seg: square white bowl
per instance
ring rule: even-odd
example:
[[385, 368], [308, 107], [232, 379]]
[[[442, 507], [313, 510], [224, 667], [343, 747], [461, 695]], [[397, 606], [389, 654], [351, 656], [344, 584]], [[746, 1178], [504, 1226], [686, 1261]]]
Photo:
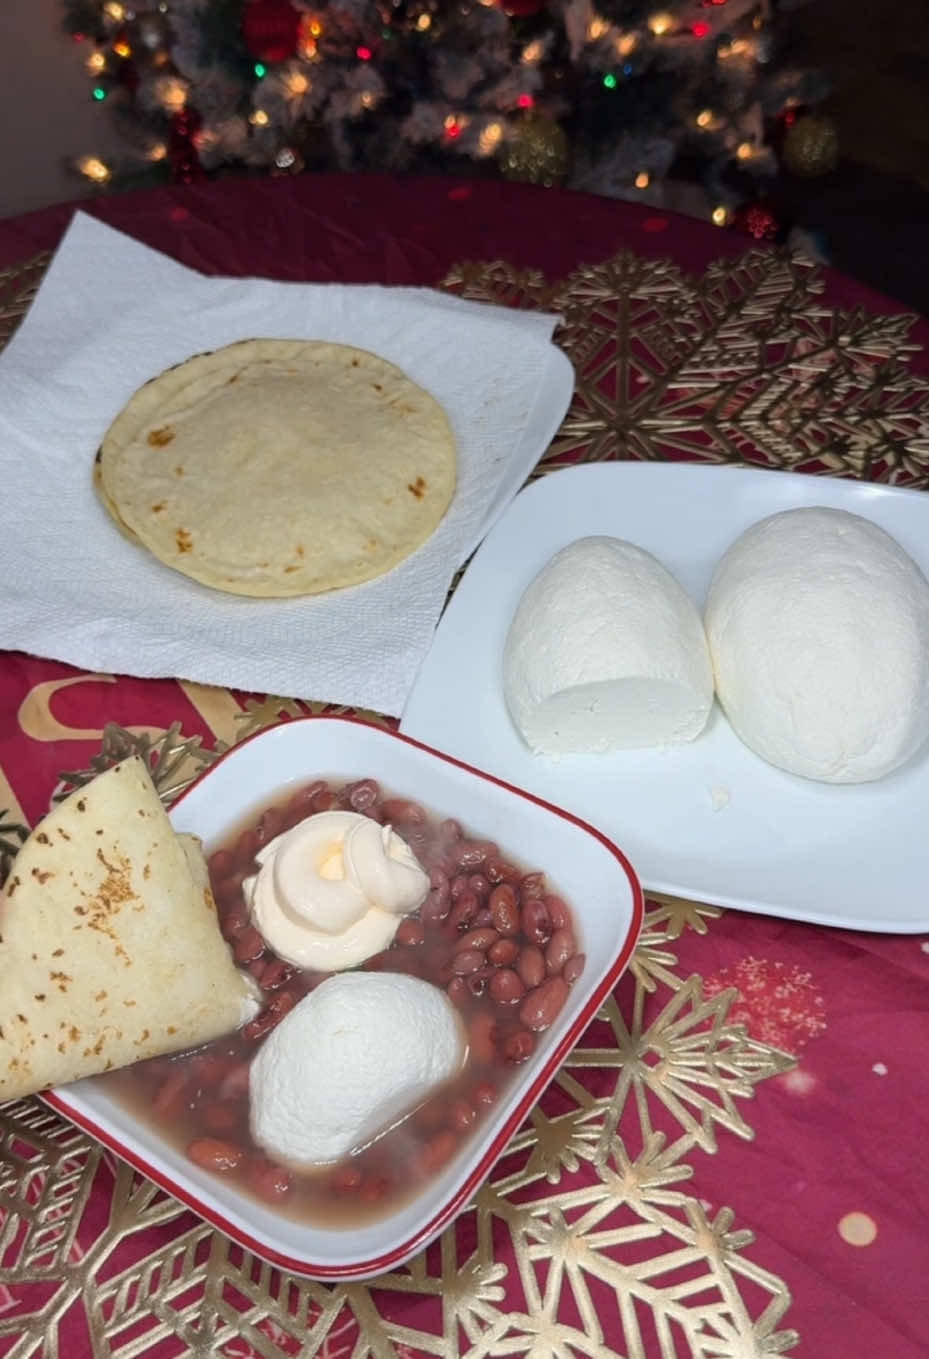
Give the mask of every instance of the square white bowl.
[[306, 717], [266, 729], [231, 749], [183, 794], [170, 813], [176, 830], [196, 833], [208, 848], [250, 813], [276, 800], [288, 786], [298, 787], [317, 777], [349, 780], [370, 775], [392, 792], [420, 800], [430, 811], [459, 820], [473, 834], [491, 836], [508, 855], [544, 873], [571, 905], [587, 962], [563, 1010], [506, 1092], [448, 1166], [421, 1192], [382, 1219], [359, 1227], [325, 1228], [284, 1216], [188, 1161], [184, 1153], [112, 1096], [105, 1076], [87, 1079], [48, 1093], [45, 1100], [222, 1231], [263, 1258], [291, 1272], [323, 1279], [364, 1278], [395, 1268], [433, 1239], [468, 1202], [627, 966], [640, 931], [644, 906], [641, 885], [624, 855], [605, 836], [572, 815], [402, 735], [349, 717]]

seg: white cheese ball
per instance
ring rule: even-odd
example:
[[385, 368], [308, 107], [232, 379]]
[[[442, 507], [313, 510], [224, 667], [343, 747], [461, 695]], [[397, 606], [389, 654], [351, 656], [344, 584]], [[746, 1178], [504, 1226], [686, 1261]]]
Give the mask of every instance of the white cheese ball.
[[653, 556], [630, 543], [608, 536], [579, 539], [555, 554], [522, 595], [509, 631], [503, 657], [503, 688], [507, 707], [526, 744], [536, 753], [604, 752], [618, 749], [672, 745], [691, 740], [704, 729], [713, 701], [712, 671], [700, 612], [670, 572]]
[[445, 992], [421, 979], [397, 973], [357, 971], [333, 975], [306, 996], [269, 1035], [250, 1067], [250, 1126], [254, 1140], [278, 1162], [299, 1167], [330, 1163], [358, 1150], [405, 1115], [460, 1068], [466, 1054], [465, 1038], [457, 1012]]
[[917, 565], [891, 536], [868, 520], [845, 511], [818, 507], [780, 512], [752, 526], [729, 548], [716, 569], [708, 597], [705, 619], [719, 701], [740, 740], [771, 764], [804, 777], [834, 783], [856, 783], [878, 779], [911, 758], [929, 735], [929, 583]]

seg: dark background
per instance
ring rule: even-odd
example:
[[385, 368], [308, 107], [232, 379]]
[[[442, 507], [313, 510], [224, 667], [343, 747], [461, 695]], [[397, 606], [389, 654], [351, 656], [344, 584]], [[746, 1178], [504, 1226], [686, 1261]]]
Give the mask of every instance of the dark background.
[[832, 91], [820, 108], [836, 122], [840, 141], [840, 161], [833, 173], [810, 179], [784, 173], [777, 191], [785, 219], [817, 236], [830, 262], [836, 267], [929, 316], [929, 0], [812, 0], [781, 15], [787, 40], [801, 63], [822, 68], [831, 77]]

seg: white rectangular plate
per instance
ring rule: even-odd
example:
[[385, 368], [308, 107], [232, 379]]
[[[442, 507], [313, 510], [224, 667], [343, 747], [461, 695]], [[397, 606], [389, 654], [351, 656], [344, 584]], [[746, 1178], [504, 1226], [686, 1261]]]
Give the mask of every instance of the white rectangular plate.
[[660, 558], [702, 609], [713, 570], [727, 547], [750, 525], [774, 511], [819, 504], [861, 514], [891, 533], [929, 575], [929, 495], [881, 485], [760, 470], [673, 464], [612, 463], [583, 466], [548, 475], [522, 492], [499, 520], [465, 572], [444, 616], [404, 711], [400, 730], [510, 781], [579, 815], [622, 844], [647, 888], [750, 911], [871, 931], [920, 932], [929, 928], [929, 746], [898, 771], [875, 783], [841, 786], [811, 782], [770, 767], [739, 741], [716, 705], [704, 734], [688, 745], [601, 755], [537, 757], [523, 744], [509, 718], [502, 695], [501, 656], [513, 613], [526, 586], [557, 550], [583, 535], [604, 534], [629, 540]]

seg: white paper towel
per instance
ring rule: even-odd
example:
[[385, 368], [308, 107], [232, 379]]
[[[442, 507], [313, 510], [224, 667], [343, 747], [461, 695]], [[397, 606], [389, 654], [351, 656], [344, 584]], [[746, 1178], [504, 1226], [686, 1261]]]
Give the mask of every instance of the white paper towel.
[[[79, 212], [62, 242], [28, 315], [0, 359], [0, 468], [4, 520], [0, 543], [0, 644], [98, 671], [179, 678], [289, 697], [310, 698], [399, 714], [429, 644], [453, 575], [521, 485], [559, 426], [573, 389], [570, 365], [550, 339], [558, 317], [469, 303], [425, 289], [300, 284], [204, 277]], [[409, 559], [378, 580], [325, 595], [291, 600], [251, 600], [208, 589], [163, 566], [118, 533], [91, 488], [94, 455], [111, 420], [142, 382], [190, 355], [252, 336], [333, 340], [372, 350], [396, 364], [443, 403], [459, 445], [458, 488], [448, 512], [432, 538]]]

